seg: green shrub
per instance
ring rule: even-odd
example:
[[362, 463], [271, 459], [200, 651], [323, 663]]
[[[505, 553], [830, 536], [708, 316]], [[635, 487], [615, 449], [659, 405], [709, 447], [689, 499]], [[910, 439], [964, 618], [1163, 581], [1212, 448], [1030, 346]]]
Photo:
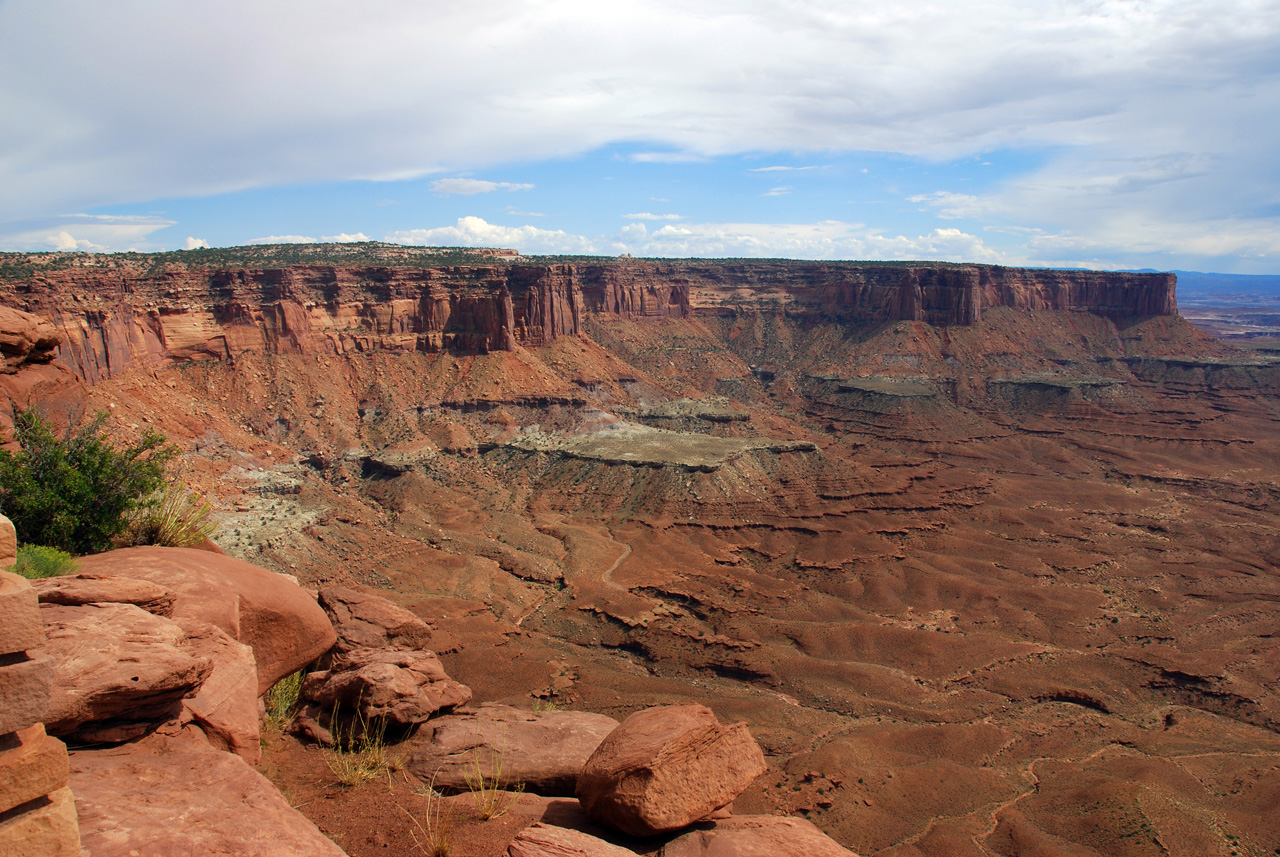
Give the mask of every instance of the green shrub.
[[20, 410], [15, 407], [13, 417], [15, 438], [20, 448], [16, 453], [0, 449], [0, 511], [12, 520], [20, 542], [52, 546], [76, 554], [96, 553], [112, 548], [112, 540], [126, 529], [129, 514], [162, 486], [165, 467], [177, 454], [177, 448], [167, 444], [163, 436], [149, 428], [134, 445], [118, 447], [104, 428], [108, 416], [104, 411], [78, 426], [70, 426], [61, 438], [35, 409]]
[[72, 555], [52, 547], [24, 543], [17, 551], [17, 560], [11, 571], [30, 579], [42, 579], [72, 573], [79, 566]]

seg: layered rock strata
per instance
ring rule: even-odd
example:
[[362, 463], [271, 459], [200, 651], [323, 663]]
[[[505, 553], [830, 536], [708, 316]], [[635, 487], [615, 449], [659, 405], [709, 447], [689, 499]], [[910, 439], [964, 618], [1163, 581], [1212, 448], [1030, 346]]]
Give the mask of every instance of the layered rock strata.
[[[75, 857], [80, 854], [80, 839], [74, 800], [68, 787], [69, 769], [67, 752], [62, 742], [45, 734], [43, 722], [50, 694], [49, 659], [33, 653], [46, 642], [35, 592], [26, 579], [0, 570], [0, 853], [14, 857]], [[0, 568], [10, 567], [16, 559], [14, 531], [10, 520], [0, 515]]]
[[[975, 324], [991, 307], [1095, 313], [1115, 320], [1176, 314], [1174, 275], [1024, 269], [939, 263], [818, 263], [771, 261], [695, 261], [585, 260], [567, 264], [522, 259], [436, 267], [298, 265], [281, 269], [209, 268], [113, 264], [88, 256], [82, 265], [39, 272], [0, 283], [0, 301], [46, 317], [42, 342], [58, 335], [57, 361], [91, 384], [134, 367], [195, 359], [234, 359], [245, 351], [347, 353], [379, 350], [478, 353], [544, 345], [561, 336], [580, 334], [588, 316], [639, 319], [731, 314], [753, 309], [838, 318], [854, 322], [920, 321], [942, 326]], [[28, 343], [0, 338], [7, 360]]]

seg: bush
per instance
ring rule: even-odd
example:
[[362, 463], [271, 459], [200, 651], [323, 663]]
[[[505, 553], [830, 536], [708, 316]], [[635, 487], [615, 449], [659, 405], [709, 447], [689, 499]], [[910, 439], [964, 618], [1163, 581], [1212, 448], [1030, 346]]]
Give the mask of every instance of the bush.
[[70, 554], [52, 547], [24, 543], [17, 551], [17, 560], [11, 571], [29, 579], [40, 579], [58, 576], [74, 572], [79, 565]]
[[13, 410], [14, 434], [20, 448], [16, 453], [0, 449], [0, 511], [12, 520], [20, 542], [51, 546], [75, 554], [97, 553], [112, 548], [112, 540], [126, 529], [129, 514], [162, 486], [165, 467], [177, 454], [177, 448], [167, 444], [163, 436], [149, 428], [134, 445], [117, 447], [104, 428], [108, 416], [104, 411], [79, 426], [70, 426], [60, 439], [36, 409]]

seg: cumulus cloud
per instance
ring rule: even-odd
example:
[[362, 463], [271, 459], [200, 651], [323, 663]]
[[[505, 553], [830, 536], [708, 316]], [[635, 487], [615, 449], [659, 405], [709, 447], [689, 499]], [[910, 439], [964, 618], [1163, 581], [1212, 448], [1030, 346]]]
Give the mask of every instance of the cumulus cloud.
[[292, 244], [317, 243], [314, 237], [292, 234], [284, 235], [272, 235], [248, 240], [245, 244], [252, 245]]
[[207, 249], [211, 246], [208, 241], [202, 238], [198, 238], [187, 236], [185, 243], [185, 250]]
[[512, 227], [492, 224], [477, 216], [460, 217], [457, 225], [393, 232], [383, 238], [388, 242], [421, 245], [513, 248], [525, 254], [552, 253], [601, 255], [627, 253], [637, 256], [672, 257], [721, 257], [836, 259], [924, 259], [1000, 263], [1011, 261], [1002, 253], [985, 245], [981, 238], [954, 228], [937, 229], [927, 235], [909, 236], [889, 234], [863, 225], [833, 220], [803, 224], [713, 223], [666, 225], [652, 232], [641, 222], [630, 223], [613, 234], [590, 236], [524, 225]]
[[153, 239], [153, 233], [174, 225], [176, 221], [154, 216], [129, 216], [74, 214], [7, 224], [8, 230], [0, 233], [0, 250], [21, 251], [74, 251], [101, 252], [131, 249], [146, 250], [162, 249]]
[[534, 188], [533, 184], [490, 181], [466, 178], [446, 178], [432, 182], [431, 187], [435, 192], [450, 195], [471, 195], [494, 192], [499, 190], [510, 191], [528, 190]]
[[513, 227], [492, 224], [477, 216], [464, 216], [452, 226], [395, 231], [385, 236], [383, 240], [394, 243], [434, 246], [493, 247], [515, 248], [523, 253], [538, 254], [593, 254], [604, 252], [596, 243], [587, 237], [558, 230], [548, 230], [528, 225]]
[[371, 240], [368, 236], [363, 233], [356, 233], [352, 234], [346, 233], [340, 233], [335, 235], [322, 236], [320, 240], [323, 242], [336, 243], [348, 243], [367, 242]]

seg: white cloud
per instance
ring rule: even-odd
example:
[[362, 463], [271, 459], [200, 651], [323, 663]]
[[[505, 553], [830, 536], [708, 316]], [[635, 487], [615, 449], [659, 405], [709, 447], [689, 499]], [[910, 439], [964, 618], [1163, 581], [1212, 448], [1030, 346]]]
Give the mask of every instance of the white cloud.
[[675, 164], [686, 163], [697, 163], [706, 161], [708, 157], [696, 153], [685, 151], [673, 151], [667, 152], [657, 151], [631, 153], [627, 159], [636, 163]]
[[642, 222], [630, 223], [611, 235], [589, 236], [528, 226], [509, 227], [490, 223], [476, 216], [461, 217], [455, 226], [409, 230], [387, 234], [385, 241], [419, 245], [515, 248], [525, 254], [557, 254], [615, 255], [626, 252], [638, 256], [677, 257], [737, 257], [766, 258], [942, 260], [999, 263], [1011, 262], [1004, 254], [985, 245], [981, 238], [954, 228], [938, 229], [929, 234], [910, 237], [840, 221], [794, 224], [728, 223], [668, 224], [651, 233]]
[[185, 243], [185, 250], [203, 249], [207, 249], [211, 246], [208, 241], [202, 238], [198, 238], [187, 236]]
[[768, 191], [762, 194], [762, 196], [769, 197], [781, 196], [788, 195], [794, 187], [790, 186], [779, 186], [772, 188]]
[[150, 216], [74, 214], [9, 224], [9, 231], [0, 234], [0, 250], [23, 251], [77, 251], [100, 252], [131, 249], [146, 250], [162, 249], [152, 239], [152, 233], [174, 225], [175, 221], [160, 217]]
[[591, 239], [560, 230], [547, 230], [532, 226], [508, 227], [489, 223], [479, 217], [467, 216], [458, 219], [454, 226], [405, 230], [388, 233], [383, 240], [394, 243], [433, 246], [493, 247], [514, 248], [523, 253], [566, 254], [592, 254], [603, 252]]
[[316, 239], [312, 237], [292, 234], [285, 235], [272, 235], [248, 240], [245, 244], [252, 245], [291, 244], [316, 243]]
[[340, 233], [335, 235], [322, 236], [320, 240], [323, 242], [338, 243], [346, 243], [367, 242], [371, 240], [368, 236], [363, 233], [356, 233], [352, 234], [346, 233]]
[[[1116, 229], [1154, 228], [1165, 246], [1203, 223], [1216, 235], [1206, 246], [1263, 246], [1280, 198], [1280, 163], [1274, 152], [1280, 121], [1280, 0], [985, 0], [891, 5], [860, 0], [747, 1], [690, 5], [673, 0], [559, 1], [448, 5], [372, 0], [354, 17], [342, 5], [242, 0], [182, 3], [9, 0], [0, 4], [0, 223], [46, 219], [54, 212], [272, 186], [313, 184], [357, 178], [389, 180], [570, 157], [616, 143], [643, 146], [630, 160], [643, 163], [691, 163], [733, 153], [891, 152], [928, 161], [975, 156], [998, 165], [1008, 149], [1039, 153], [1043, 165], [975, 197], [929, 208], [952, 218], [981, 217], [990, 225], [1023, 225], [1102, 242]], [[519, 184], [443, 178], [455, 194], [519, 189]], [[48, 239], [107, 244], [61, 225], [22, 239], [48, 246]]]
[[631, 213], [622, 215], [623, 218], [637, 220], [670, 220], [674, 221], [683, 219], [681, 215], [675, 214], [656, 214], [643, 212], [641, 213]]
[[447, 178], [434, 181], [431, 186], [435, 192], [450, 195], [472, 195], [492, 192], [500, 190], [511, 191], [527, 190], [533, 188], [534, 184], [499, 182], [466, 178]]

